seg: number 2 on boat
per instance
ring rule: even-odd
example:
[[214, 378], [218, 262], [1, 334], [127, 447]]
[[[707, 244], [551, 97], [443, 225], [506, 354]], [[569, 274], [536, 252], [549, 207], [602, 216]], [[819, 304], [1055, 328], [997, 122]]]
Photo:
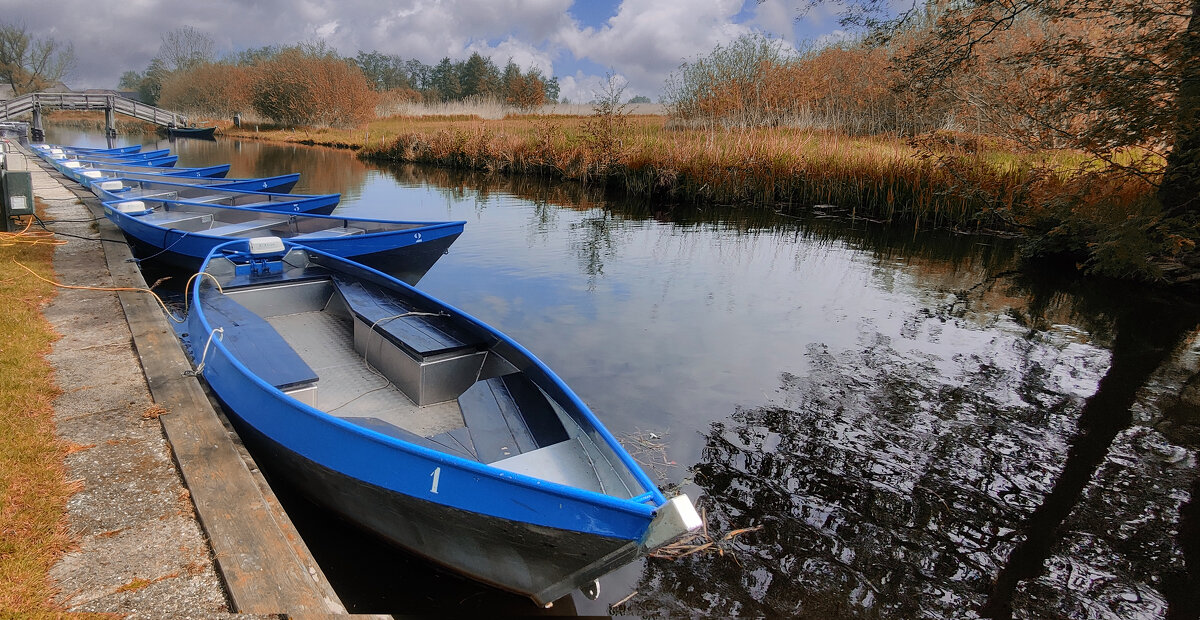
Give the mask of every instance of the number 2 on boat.
[[431, 474], [432, 482], [431, 493], [436, 494], [438, 493], [438, 488], [440, 476], [440, 467], [436, 467]]

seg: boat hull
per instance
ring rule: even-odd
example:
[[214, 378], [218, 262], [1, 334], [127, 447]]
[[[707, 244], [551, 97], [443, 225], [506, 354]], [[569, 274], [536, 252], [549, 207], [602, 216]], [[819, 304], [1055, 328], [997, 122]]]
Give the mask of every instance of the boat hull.
[[[543, 605], [593, 581], [701, 523], [685, 496], [666, 500], [623, 448], [550, 370], [511, 339], [473, 317], [381, 273], [303, 245], [284, 244], [285, 253], [248, 253], [246, 242], [234, 241], [216, 248], [201, 268], [209, 274], [192, 289], [187, 335], [198, 368], [262, 462], [326, 508], [404, 548], [476, 580], [525, 596]], [[483, 352], [489, 357], [479, 368], [460, 367], [431, 381], [474, 380], [455, 404], [463, 419], [438, 430], [376, 415], [420, 418], [448, 401], [423, 402], [392, 386], [392, 375], [344, 374], [331, 368], [358, 368], [363, 360], [378, 359], [384, 373], [405, 362], [362, 356], [378, 344], [400, 355], [404, 346], [428, 361], [460, 359]], [[412, 315], [437, 318], [418, 321], [452, 340], [423, 345], [424, 336], [409, 334], [396, 346], [360, 338], [384, 321]], [[402, 408], [385, 412], [371, 403], [360, 410], [345, 408], [360, 397], [384, 389], [394, 389]], [[499, 410], [483, 411], [467, 392], [480, 387], [509, 394]], [[565, 432], [559, 436], [535, 430], [548, 428], [519, 390], [545, 404]], [[512, 419], [531, 433], [528, 438], [504, 419]], [[374, 319], [375, 312], [402, 314]]]
[[166, 130], [171, 137], [179, 137], [211, 140], [215, 140], [215, 127], [197, 128], [186, 128], [170, 127]]
[[549, 603], [634, 560], [638, 554], [636, 541], [533, 525], [470, 512], [415, 498], [355, 479], [306, 458], [267, 437], [234, 413], [230, 416], [238, 432], [258, 462], [273, 479], [282, 479], [319, 506], [407, 551], [451, 571], [513, 593], [530, 597], [539, 605]]
[[[350, 239], [308, 240], [309, 246], [361, 263], [393, 276], [411, 285], [416, 285], [457, 239], [461, 233], [461, 226], [443, 236], [431, 238], [428, 232], [423, 233], [427, 239], [419, 243], [409, 243], [380, 250], [364, 246], [353, 247], [346, 242]], [[230, 239], [224, 238], [204, 239], [197, 236], [185, 235], [183, 231], [167, 230], [159, 228], [122, 226], [118, 223], [136, 255], [142, 260], [152, 260], [163, 265], [194, 272], [212, 248]]]

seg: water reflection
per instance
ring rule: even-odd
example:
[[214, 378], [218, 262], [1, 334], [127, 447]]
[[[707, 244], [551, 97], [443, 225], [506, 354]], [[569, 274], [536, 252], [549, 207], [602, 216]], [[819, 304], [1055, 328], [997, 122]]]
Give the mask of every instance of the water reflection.
[[[1152, 617], [1198, 610], [1197, 459], [1200, 424], [1200, 349], [1195, 330], [1197, 310], [1188, 299], [1166, 299], [1117, 287], [1035, 279], [1015, 274], [1012, 243], [1002, 239], [926, 231], [903, 231], [842, 219], [784, 216], [768, 210], [682, 206], [611, 200], [583, 186], [407, 166], [372, 168], [344, 151], [221, 141], [197, 145], [176, 143], [187, 166], [233, 161], [240, 177], [302, 171], [303, 192], [343, 192], [341, 212], [367, 216], [469, 220], [466, 231], [420, 286], [509, 333], [554, 367], [618, 436], [641, 430], [669, 431], [669, 456], [683, 465], [664, 472], [663, 484], [682, 485], [700, 500], [716, 533], [759, 524], [765, 529], [736, 539], [731, 555], [698, 554], [673, 563], [649, 560], [606, 578], [600, 601], [573, 600], [579, 613], [598, 613], [637, 590], [618, 612], [648, 616], [973, 617], [985, 612], [997, 617]], [[368, 542], [351, 544], [318, 519], [305, 532], [365, 611], [413, 611], [396, 583], [428, 583], [427, 569]], [[435, 577], [437, 598], [456, 601], [476, 595]]]
[[[703, 456], [694, 469], [712, 527], [722, 530], [761, 524], [764, 529], [739, 541], [736, 553], [725, 557], [698, 557], [673, 564], [649, 562], [640, 582], [634, 609], [643, 615], [680, 614], [826, 617], [1009, 617], [1016, 609], [1022, 617], [1162, 617], [1170, 607], [1194, 605], [1195, 595], [1182, 586], [1193, 583], [1179, 550], [1196, 542], [1171, 535], [1179, 501], [1195, 483], [1194, 440], [1180, 447], [1151, 427], [1131, 426], [1134, 398], [1142, 391], [1141, 408], [1154, 406], [1146, 384], [1168, 359], [1195, 347], [1196, 311], [1157, 300], [1119, 314], [1112, 362], [1106, 366], [1099, 352], [1074, 351], [1047, 358], [1038, 336], [1003, 339], [989, 352], [956, 355], [957, 370], [946, 377], [927, 360], [904, 355], [885, 339], [865, 337], [856, 348], [838, 351], [810, 345], [803, 375], [782, 375], [779, 404], [742, 409], [708, 429]], [[1062, 381], [1098, 381], [1098, 389], [1088, 398]]]

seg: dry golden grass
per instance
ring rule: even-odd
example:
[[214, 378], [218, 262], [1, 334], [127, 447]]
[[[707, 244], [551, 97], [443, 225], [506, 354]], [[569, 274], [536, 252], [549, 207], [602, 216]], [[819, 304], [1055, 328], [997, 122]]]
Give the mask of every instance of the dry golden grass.
[[[1076, 153], [1029, 153], [1001, 140], [944, 131], [905, 140], [891, 135], [851, 136], [837, 131], [795, 127], [719, 128], [672, 128], [666, 117], [655, 115], [605, 117], [556, 114], [511, 115], [492, 120], [466, 114], [445, 116], [392, 116], [352, 129], [324, 129], [249, 127], [225, 130], [226, 134], [356, 149], [364, 159], [428, 164], [496, 173], [524, 174], [578, 182], [672, 203], [765, 204], [799, 211], [814, 205], [832, 204], [857, 217], [968, 229], [1023, 230], [1048, 218], [1047, 210], [1069, 189], [1071, 177], [1087, 169], [1086, 158]], [[1108, 216], [1134, 212], [1154, 190], [1142, 179], [1108, 179], [1102, 208]]]
[[55, 439], [52, 402], [57, 393], [50, 364], [45, 359], [56, 336], [40, 311], [54, 296], [54, 287], [27, 274], [13, 262], [19, 261], [45, 277], [53, 277], [52, 245], [25, 243], [19, 238], [4, 234], [0, 247], [0, 327], [7, 336], [0, 344], [0, 610], [19, 615], [45, 615], [57, 613], [53, 587], [48, 576], [49, 569], [70, 543], [65, 520], [65, 505], [73, 487], [64, 478], [63, 458], [69, 446]]
[[[45, 113], [44, 123], [51, 125], [89, 130], [103, 131], [105, 127], [105, 113], [101, 111], [63, 110], [50, 110]], [[136, 135], [153, 134], [158, 130], [155, 125], [130, 117], [118, 114], [116, 118], [117, 130], [120, 135]]]

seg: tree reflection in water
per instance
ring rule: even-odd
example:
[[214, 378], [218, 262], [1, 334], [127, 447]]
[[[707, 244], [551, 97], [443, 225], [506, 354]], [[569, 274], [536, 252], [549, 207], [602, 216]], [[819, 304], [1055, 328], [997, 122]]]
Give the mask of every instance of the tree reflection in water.
[[779, 404], [737, 410], [727, 423], [713, 423], [695, 473], [711, 528], [719, 532], [762, 524], [763, 530], [738, 539], [733, 555], [695, 555], [676, 562], [648, 561], [629, 611], [640, 614], [835, 617], [1006, 617], [1156, 617], [1194, 605], [1195, 568], [1189, 574], [1177, 530], [1195, 531], [1195, 523], [1179, 522], [1196, 476], [1195, 433], [1164, 433], [1172, 421], [1159, 395], [1179, 390], [1161, 368], [1195, 327], [1197, 313], [1139, 303], [1115, 316], [1111, 364], [1098, 349], [1046, 345], [1046, 332], [999, 342], [988, 352], [963, 352], [954, 357], [952, 372], [936, 357], [915, 358], [878, 334], [865, 335], [856, 350], [836, 351], [810, 344], [805, 375], [783, 374]]

